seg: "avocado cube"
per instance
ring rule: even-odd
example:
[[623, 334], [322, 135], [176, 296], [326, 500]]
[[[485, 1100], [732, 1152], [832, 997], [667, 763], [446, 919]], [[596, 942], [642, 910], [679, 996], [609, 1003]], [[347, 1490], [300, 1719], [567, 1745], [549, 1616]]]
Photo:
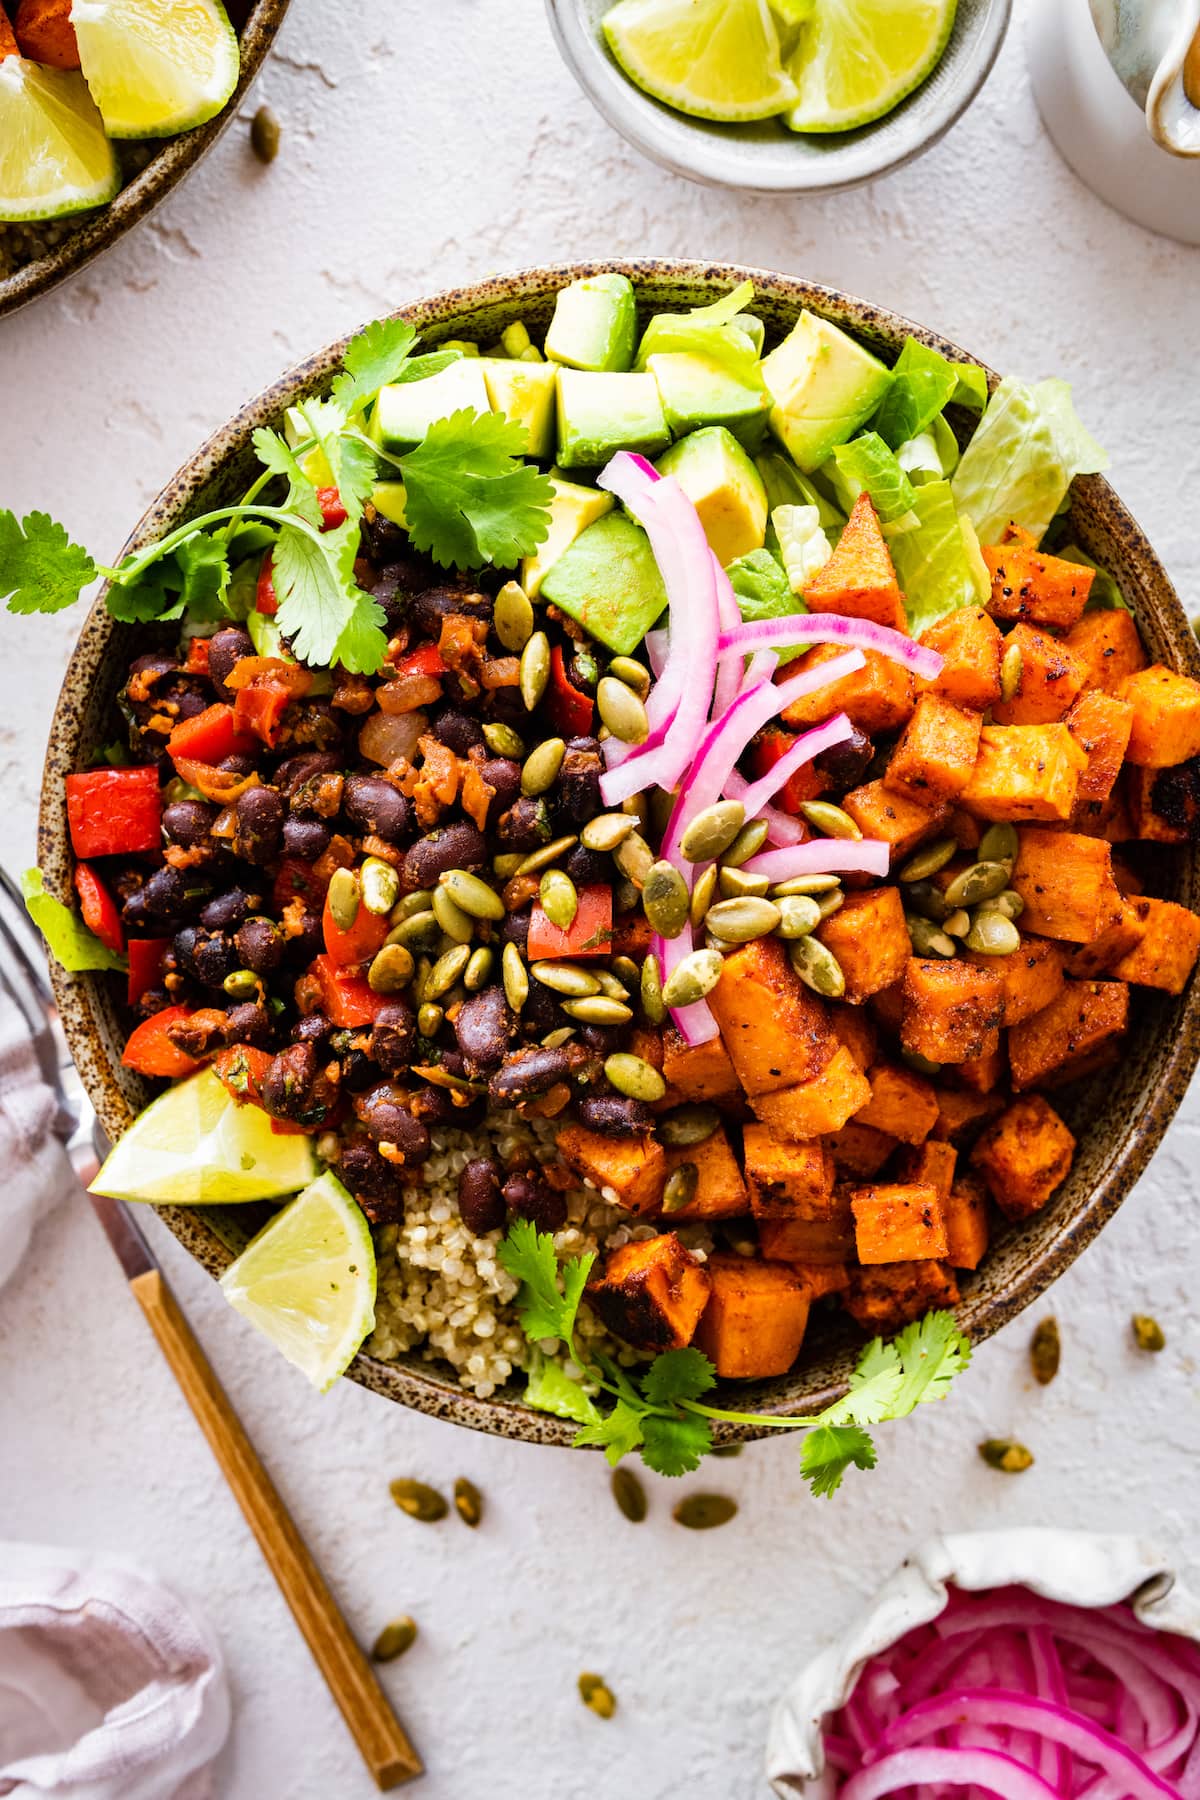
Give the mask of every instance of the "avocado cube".
[[723, 425], [751, 451], [760, 447], [766, 428], [770, 400], [764, 385], [752, 386], [736, 379], [718, 359], [694, 352], [651, 353], [646, 362], [657, 383], [665, 417], [674, 438], [678, 438], [699, 426]]
[[434, 374], [421, 379], [384, 386], [376, 399], [369, 430], [372, 441], [394, 454], [410, 449], [422, 440], [433, 423], [463, 408], [482, 415], [491, 410], [480, 358], [459, 357]]
[[382, 480], [375, 483], [370, 498], [377, 512], [385, 519], [403, 529], [407, 529], [406, 507], [406, 492], [403, 482], [394, 480]]
[[652, 457], [671, 441], [655, 380], [652, 374], [582, 372], [560, 366], [557, 372], [558, 461], [564, 468], [601, 466], [620, 450], [636, 451]]
[[836, 445], [848, 441], [877, 409], [891, 381], [891, 370], [839, 328], [805, 310], [790, 335], [762, 361], [762, 370], [772, 401], [769, 417], [770, 428], [803, 473], [812, 473], [827, 459]]
[[524, 558], [520, 566], [520, 582], [531, 601], [540, 594], [545, 577], [572, 543], [592, 524], [613, 509], [616, 500], [612, 494], [566, 481], [552, 474], [553, 493], [548, 534], [532, 555]]
[[768, 516], [766, 487], [757, 468], [737, 439], [721, 425], [702, 428], [672, 445], [658, 460], [655, 467], [662, 476], [673, 476], [696, 508], [710, 546], [723, 566], [764, 545]]
[[553, 458], [555, 444], [556, 368], [551, 363], [485, 358], [480, 361], [491, 409], [524, 427], [526, 432], [525, 455], [540, 460]]
[[541, 583], [541, 597], [576, 619], [590, 635], [618, 654], [627, 655], [635, 650], [667, 605], [667, 594], [646, 533], [630, 516], [614, 510], [586, 528], [558, 559]]
[[[316, 444], [297, 459], [303, 473], [318, 487], [334, 485], [333, 473], [324, 451]], [[312, 439], [313, 433], [298, 406], [286, 408], [284, 422], [284, 435], [286, 443], [293, 449], [298, 445]]]
[[579, 279], [560, 290], [544, 345], [546, 356], [555, 363], [583, 371], [627, 371], [632, 367], [636, 337], [636, 308], [632, 284], [627, 277], [614, 272]]
[[745, 334], [752, 342], [756, 354], [761, 358], [765, 340], [765, 325], [760, 317], [748, 313], [739, 313], [730, 321], [731, 325]]

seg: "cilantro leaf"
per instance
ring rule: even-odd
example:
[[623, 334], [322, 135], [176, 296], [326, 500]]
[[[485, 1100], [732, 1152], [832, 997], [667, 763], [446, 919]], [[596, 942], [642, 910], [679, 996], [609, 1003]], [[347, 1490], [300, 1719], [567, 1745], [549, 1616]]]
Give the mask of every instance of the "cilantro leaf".
[[952, 1313], [941, 1309], [907, 1325], [895, 1341], [893, 1347], [903, 1368], [903, 1381], [889, 1417], [900, 1418], [912, 1412], [917, 1404], [944, 1398], [955, 1376], [969, 1365], [971, 1353], [969, 1340], [962, 1334]]
[[535, 1343], [545, 1338], [570, 1339], [586, 1282], [595, 1258], [593, 1252], [568, 1260], [560, 1269], [552, 1235], [539, 1232], [530, 1220], [516, 1220], [498, 1247], [498, 1258], [508, 1273], [522, 1284], [517, 1299], [518, 1316], [526, 1336]]
[[[148, 566], [128, 580], [116, 579], [111, 583], [106, 596], [106, 607], [111, 616], [122, 622], [144, 622], [162, 617], [174, 604], [178, 584], [170, 581], [172, 566], [170, 558]], [[133, 565], [137, 559], [129, 557], [121, 567]]]
[[585, 1425], [598, 1423], [601, 1415], [590, 1397], [579, 1383], [567, 1375], [560, 1364], [535, 1348], [531, 1353], [527, 1374], [526, 1401], [530, 1406]]
[[372, 673], [382, 665], [387, 642], [383, 609], [355, 582], [354, 563], [359, 550], [359, 525], [350, 518], [342, 526], [316, 537], [294, 525], [283, 525], [273, 555], [273, 581], [279, 600], [277, 620], [281, 633], [292, 641], [296, 657], [312, 665], [327, 666], [340, 662], [352, 672]]
[[302, 469], [296, 456], [281, 434], [261, 426], [253, 434], [253, 444], [257, 457], [270, 472], [285, 479], [288, 484], [287, 506], [314, 527], [321, 528], [322, 516], [315, 485]]
[[478, 414], [464, 408], [432, 424], [420, 445], [399, 460], [406, 493], [406, 516], [413, 547], [429, 553], [441, 566], [476, 567], [489, 563], [510, 568], [542, 542], [549, 530], [549, 508], [553, 490], [550, 480], [519, 459], [527, 441], [524, 428], [499, 414]]
[[828, 1497], [837, 1490], [847, 1469], [852, 1466], [866, 1471], [876, 1466], [876, 1453], [870, 1437], [859, 1426], [823, 1424], [814, 1427], [806, 1436], [802, 1444], [801, 1470], [816, 1496]]
[[711, 1430], [707, 1420], [695, 1414], [669, 1417], [648, 1412], [641, 1422], [642, 1440], [642, 1459], [652, 1470], [665, 1476], [676, 1477], [695, 1470], [712, 1445]]
[[365, 439], [346, 432], [343, 412], [336, 402], [313, 399], [301, 403], [300, 411], [329, 464], [340, 501], [350, 517], [357, 521], [361, 517], [363, 503], [372, 491], [376, 477], [376, 457], [373, 449]]
[[7, 599], [8, 610], [17, 614], [54, 613], [76, 603], [83, 588], [95, 579], [99, 571], [86, 550], [72, 542], [64, 528], [43, 511], [30, 512], [19, 524], [13, 512], [0, 508], [0, 595]]
[[45, 891], [41, 868], [34, 867], [24, 871], [21, 877], [21, 892], [31, 919], [42, 935], [51, 953], [62, 967], [69, 972], [100, 970], [124, 970], [128, 967], [126, 958], [108, 949], [66, 905]]
[[866, 1347], [850, 1380], [850, 1390], [842, 1399], [831, 1404], [819, 1415], [822, 1422], [835, 1425], [849, 1423], [865, 1426], [876, 1424], [895, 1416], [894, 1408], [903, 1380], [900, 1358], [895, 1345], [876, 1338]]
[[663, 1352], [657, 1356], [642, 1378], [641, 1387], [647, 1401], [653, 1406], [669, 1406], [683, 1400], [696, 1399], [715, 1385], [716, 1373], [712, 1364], [698, 1349], [691, 1347]]
[[609, 1464], [615, 1466], [627, 1454], [641, 1445], [643, 1440], [643, 1428], [649, 1418], [622, 1400], [618, 1400], [609, 1414], [600, 1417], [596, 1423], [587, 1425], [573, 1438], [573, 1447], [602, 1446]]
[[344, 372], [332, 384], [332, 397], [346, 418], [377, 393], [380, 387], [396, 380], [417, 341], [417, 332], [407, 321], [392, 318], [369, 323], [348, 345], [343, 357]]

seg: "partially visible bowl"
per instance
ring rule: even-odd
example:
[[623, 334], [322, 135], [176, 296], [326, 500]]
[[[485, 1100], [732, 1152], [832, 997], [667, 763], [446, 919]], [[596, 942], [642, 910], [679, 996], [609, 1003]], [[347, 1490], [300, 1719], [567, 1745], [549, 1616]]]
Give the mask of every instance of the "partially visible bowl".
[[[1024, 1224], [1000, 1230], [980, 1271], [962, 1278], [961, 1326], [976, 1340], [989, 1336], [1031, 1303], [1097, 1235], [1144, 1170], [1185, 1093], [1200, 1052], [1200, 982], [1178, 999], [1145, 995], [1120, 1066], [1056, 1099], [1080, 1144], [1071, 1175], [1045, 1210]], [[438, 294], [398, 309], [432, 345], [449, 336], [489, 342], [519, 318], [535, 331], [548, 326], [558, 289], [579, 277], [614, 268], [630, 276], [643, 321], [650, 312], [707, 303], [748, 277], [756, 287], [754, 306], [772, 339], [789, 330], [803, 307], [813, 308], [892, 361], [909, 334], [951, 358], [965, 358], [962, 349], [891, 312], [803, 279], [729, 265], [650, 259], [540, 267]], [[99, 600], [83, 626], [51, 724], [41, 802], [38, 855], [49, 889], [70, 900], [73, 863], [65, 813], [64, 776], [90, 762], [112, 736], [113, 704], [134, 656], [164, 641], [164, 627], [119, 624]], [[341, 361], [343, 338], [296, 366], [203, 444], [154, 501], [125, 547], [126, 553], [151, 543], [190, 515], [237, 499], [258, 471], [250, 439], [258, 425], [276, 425], [285, 408], [323, 388]], [[1106, 481], [1093, 476], [1074, 483], [1071, 536], [1113, 574], [1134, 606], [1151, 656], [1200, 677], [1200, 652], [1169, 577], [1136, 523]], [[447, 1367], [426, 1362], [415, 1352], [394, 1363], [359, 1354], [350, 1368], [354, 1378], [390, 1399], [489, 1433], [544, 1443], [570, 1443], [575, 1426], [527, 1407], [516, 1384], [482, 1400], [462, 1390]], [[120, 1064], [125, 1032], [108, 976], [67, 976], [54, 965], [52, 972], [67, 1039], [106, 1133], [115, 1142], [150, 1096], [147, 1085]], [[730, 1405], [795, 1417], [814, 1412], [839, 1394], [857, 1359], [862, 1340], [848, 1321], [822, 1327], [788, 1376], [725, 1389]], [[161, 1209], [160, 1217], [214, 1276], [230, 1263], [246, 1222], [258, 1226], [254, 1208]], [[1155, 890], [1200, 912], [1200, 851], [1165, 852]], [[753, 1427], [719, 1426], [718, 1441], [757, 1435]]]
[[[231, 121], [266, 56], [287, 10], [288, 0], [241, 0], [240, 6], [232, 0], [227, 9], [239, 35], [240, 71], [237, 85], [225, 107], [208, 123], [162, 142], [107, 205], [86, 213], [43, 222], [56, 240], [45, 252], [0, 278], [0, 318], [48, 292], [99, 256], [159, 205], [192, 167], [204, 156]], [[142, 144], [138, 139], [117, 146], [128, 157], [137, 158]], [[0, 233], [26, 228], [0, 225]]]
[[866, 183], [916, 158], [941, 138], [974, 99], [994, 64], [1008, 26], [1012, 0], [959, 0], [953, 32], [942, 59], [927, 81], [881, 120], [853, 131], [823, 135], [795, 135], [775, 119], [744, 125], [720, 124], [686, 116], [651, 98], [632, 83], [610, 54], [599, 25], [614, 0], [545, 0], [557, 48], [583, 90], [604, 118], [637, 149], [674, 173], [704, 184], [774, 195], [834, 192]]

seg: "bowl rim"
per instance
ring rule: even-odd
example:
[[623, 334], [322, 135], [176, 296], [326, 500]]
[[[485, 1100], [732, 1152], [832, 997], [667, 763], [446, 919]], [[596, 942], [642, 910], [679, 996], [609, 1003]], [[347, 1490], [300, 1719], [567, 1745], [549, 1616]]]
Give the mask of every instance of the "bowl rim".
[[[473, 316], [499, 304], [543, 301], [570, 280], [607, 271], [625, 272], [635, 284], [655, 281], [699, 293], [749, 280], [767, 303], [786, 308], [812, 307], [858, 335], [896, 347], [909, 334], [954, 360], [978, 361], [953, 342], [889, 309], [804, 278], [741, 265], [670, 258], [618, 258], [533, 266], [429, 295], [396, 308], [392, 316], [469, 333]], [[1157, 1085], [1145, 1109], [1122, 1120], [1119, 1138], [1106, 1146], [1100, 1175], [1073, 1211], [1064, 1214], [1008, 1280], [993, 1293], [970, 1288], [957, 1313], [974, 1344], [992, 1335], [1037, 1298], [1101, 1231], [1145, 1169], [1175, 1113], [1200, 1056], [1200, 982], [1193, 981], [1181, 1000]], [[208, 437], [149, 506], [113, 565], [178, 521], [225, 461], [246, 450], [257, 425], [276, 423], [287, 405], [312, 393], [338, 366], [350, 332], [290, 368]], [[85, 722], [80, 700], [118, 627], [105, 610], [103, 587], [84, 622], [65, 674], [49, 731], [38, 824], [39, 858], [49, 890], [69, 899], [71, 858], [61, 777], [76, 765]], [[380, 1361], [360, 1351], [346, 1372], [365, 1386], [421, 1411], [485, 1432], [540, 1443], [570, 1445], [577, 1426], [532, 1409], [505, 1391], [482, 1400], [423, 1366]], [[109, 1138], [119, 1135], [138, 1111], [104, 1049], [98, 1016], [104, 987], [100, 976], [69, 976], [51, 961], [50, 971], [67, 1039]], [[1152, 572], [1188, 673], [1200, 678], [1200, 652], [1173, 584], [1141, 528], [1102, 476], [1077, 477], [1076, 485], [1120, 530], [1123, 542]], [[780, 1418], [811, 1413], [841, 1395], [853, 1359], [834, 1354], [835, 1367], [822, 1373], [795, 1371], [777, 1380], [787, 1389], [780, 1398], [754, 1399], [756, 1412]], [[230, 1254], [209, 1224], [190, 1208], [155, 1208], [176, 1237], [215, 1276]], [[766, 1435], [769, 1428], [717, 1425], [714, 1441], [731, 1442]], [[1191, 852], [1191, 870], [1200, 869], [1199, 849]]]
[[[902, 123], [891, 113], [851, 133], [829, 134], [840, 139], [837, 150], [818, 161], [797, 155], [795, 175], [741, 150], [747, 140], [713, 134], [704, 128], [709, 122], [671, 111], [641, 90], [617, 67], [598, 38], [587, 10], [587, 0], [545, 0], [547, 16], [558, 52], [583, 93], [609, 125], [633, 147], [671, 173], [697, 183], [766, 196], [825, 194], [847, 191], [902, 168], [936, 144], [962, 116], [991, 73], [1010, 25], [1013, 0], [987, 0], [987, 8], [975, 25], [973, 39], [962, 47], [962, 76], [913, 115], [920, 125], [908, 133], [893, 131], [894, 145], [872, 156], [870, 147], [891, 142], [883, 127]], [[678, 144], [694, 145], [694, 152], [683, 156]], [[924, 84], [900, 102], [901, 106], [921, 93]]]
[[0, 319], [47, 294], [106, 252], [164, 201], [186, 174], [205, 156], [232, 121], [266, 57], [288, 9], [289, 0], [255, 0], [239, 37], [240, 65], [238, 83], [222, 110], [206, 123], [168, 139], [145, 166], [104, 206], [81, 215], [83, 222], [53, 249], [0, 279]]

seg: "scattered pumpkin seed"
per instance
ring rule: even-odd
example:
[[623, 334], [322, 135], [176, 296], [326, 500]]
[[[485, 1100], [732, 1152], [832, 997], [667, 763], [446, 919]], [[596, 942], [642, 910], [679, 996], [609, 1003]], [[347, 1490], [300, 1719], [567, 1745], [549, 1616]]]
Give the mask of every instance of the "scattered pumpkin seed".
[[599, 995], [600, 991], [599, 983], [593, 974], [574, 963], [546, 960], [541, 960], [532, 965], [533, 977], [553, 991], [574, 999]]
[[666, 1008], [663, 997], [660, 968], [657, 956], [650, 952], [646, 957], [641, 970], [639, 988], [640, 1005], [643, 1015], [651, 1025], [662, 1025], [666, 1016]]
[[628, 797], [622, 803], [621, 812], [628, 815], [632, 815], [637, 821], [639, 828], [645, 831], [650, 825], [650, 809], [648, 797], [645, 793], [639, 793]]
[[907, 1050], [902, 1047], [900, 1052], [902, 1060], [915, 1071], [931, 1079], [936, 1079], [941, 1073], [943, 1066], [916, 1052]]
[[941, 924], [954, 909], [947, 904], [941, 890], [931, 880], [923, 880], [909, 884], [903, 897], [906, 912], [918, 914], [934, 923]]
[[946, 934], [957, 939], [965, 938], [971, 927], [971, 916], [965, 909], [959, 908], [949, 914], [943, 922], [943, 929]]
[[465, 1524], [472, 1528], [477, 1527], [482, 1520], [483, 1512], [483, 1498], [478, 1488], [468, 1478], [460, 1477], [454, 1483], [454, 1501], [456, 1509]]
[[681, 960], [663, 986], [662, 997], [667, 1008], [683, 1007], [704, 998], [718, 984], [723, 968], [723, 960], [719, 953], [711, 950], [693, 951]]
[[844, 809], [830, 802], [819, 800], [802, 802], [800, 810], [807, 823], [824, 836], [840, 839], [861, 840], [863, 835], [861, 829]]
[[523, 588], [516, 581], [508, 581], [500, 588], [494, 600], [493, 625], [500, 642], [507, 651], [519, 654], [524, 650], [534, 632], [535, 620], [534, 609]]
[[432, 910], [443, 932], [455, 943], [469, 943], [473, 938], [477, 921], [457, 904], [447, 887], [439, 886], [433, 897]]
[[372, 1649], [373, 1660], [380, 1662], [390, 1662], [405, 1653], [417, 1639], [418, 1629], [414, 1621], [409, 1616], [402, 1616], [390, 1622], [378, 1635]]
[[725, 852], [722, 859], [726, 867], [738, 868], [761, 850], [765, 844], [769, 833], [768, 822], [762, 818], [754, 818], [746, 822]]
[[558, 777], [566, 750], [565, 741], [560, 737], [543, 740], [527, 757], [521, 772], [521, 791], [527, 797], [534, 797], [548, 791]]
[[510, 852], [496, 855], [492, 859], [492, 869], [497, 878], [505, 883], [516, 873], [524, 859], [524, 854], [520, 852]]
[[432, 907], [433, 891], [428, 889], [418, 889], [400, 898], [392, 910], [390, 917], [393, 926], [398, 925], [411, 916], [428, 910]]
[[827, 998], [841, 998], [845, 992], [845, 976], [835, 956], [816, 937], [804, 936], [789, 943], [789, 956], [793, 970], [802, 981], [814, 991]]
[[610, 998], [625, 1001], [629, 1000], [629, 990], [612, 972], [598, 968], [595, 972], [596, 979], [599, 983], [601, 993], [606, 995]]
[[518, 947], [513, 943], [505, 943], [501, 958], [502, 978], [506, 999], [513, 1011], [519, 1013], [525, 1004], [529, 990], [529, 978]]
[[745, 808], [740, 800], [722, 800], [704, 809], [693, 818], [683, 833], [680, 846], [683, 857], [689, 862], [698, 863], [722, 856], [735, 841], [745, 822]]
[[545, 632], [538, 630], [531, 635], [521, 651], [519, 671], [519, 684], [521, 696], [527, 711], [532, 712], [541, 701], [545, 693], [549, 678], [551, 661], [549, 641]]
[[434, 1038], [444, 1022], [444, 1009], [431, 1001], [424, 1001], [418, 1009], [417, 1020], [419, 1034], [428, 1039]]
[[493, 721], [483, 724], [482, 731], [486, 745], [495, 755], [506, 758], [520, 760], [525, 755], [525, 747], [523, 739], [510, 725], [502, 721]]
[[694, 1162], [684, 1161], [676, 1167], [668, 1178], [663, 1189], [662, 1208], [664, 1215], [674, 1214], [688, 1207], [695, 1198], [699, 1180], [699, 1170]]
[[1002, 893], [980, 904], [976, 910], [977, 914], [995, 912], [1014, 922], [1019, 919], [1025, 909], [1025, 902], [1020, 893], [1012, 889], [1005, 889]]
[[242, 968], [231, 971], [222, 981], [222, 989], [230, 998], [246, 1000], [257, 994], [259, 987], [259, 977], [251, 970]]
[[996, 956], [1013, 954], [1019, 950], [1021, 942], [1020, 935], [1014, 923], [998, 911], [981, 911], [976, 914], [964, 939], [967, 948], [978, 953]]
[[699, 929], [715, 894], [719, 875], [719, 867], [713, 862], [696, 878], [692, 891], [689, 910], [689, 921], [694, 929]]
[[820, 896], [832, 892], [840, 887], [840, 877], [833, 873], [801, 875], [773, 885], [769, 896], [776, 900], [793, 896]]
[[734, 899], [747, 896], [762, 899], [768, 894], [770, 886], [769, 877], [751, 874], [739, 868], [724, 863], [718, 866], [718, 887], [723, 899]]
[[616, 1709], [616, 1699], [601, 1677], [592, 1673], [582, 1673], [578, 1679], [578, 1687], [583, 1703], [599, 1716], [606, 1719], [612, 1717]]
[[433, 965], [430, 957], [422, 954], [418, 959], [411, 985], [411, 997], [414, 1005], [420, 1006], [424, 998], [424, 989]]
[[329, 883], [327, 898], [330, 916], [339, 930], [345, 932], [352, 928], [357, 917], [361, 896], [359, 880], [353, 871], [347, 868], [339, 868], [334, 871]]
[[640, 980], [641, 972], [637, 963], [627, 955], [621, 954], [613, 957], [611, 963], [611, 971], [621, 982], [627, 991], [637, 986]]
[[600, 853], [610, 853], [637, 828], [637, 821], [634, 816], [624, 813], [604, 813], [591, 820], [581, 829], [580, 840], [585, 848]]
[[845, 902], [845, 894], [840, 885], [829, 891], [815, 896], [820, 910], [821, 920], [824, 921], [841, 909]]
[[440, 885], [450, 896], [458, 907], [472, 918], [500, 922], [505, 916], [504, 904], [500, 895], [478, 875], [463, 869], [452, 869], [442, 873], [439, 878]]
[[514, 873], [521, 876], [536, 874], [559, 861], [573, 848], [578, 840], [573, 833], [550, 841], [523, 857]]
[[694, 1493], [679, 1501], [673, 1509], [672, 1515], [676, 1522], [690, 1529], [710, 1529], [721, 1525], [733, 1519], [737, 1512], [737, 1503], [729, 1496], [710, 1493]]
[[613, 1497], [619, 1509], [627, 1520], [634, 1523], [643, 1522], [647, 1515], [648, 1505], [645, 1490], [642, 1483], [632, 1469], [622, 1465], [613, 1470], [610, 1484]]
[[655, 861], [654, 855], [648, 843], [638, 830], [633, 830], [617, 847], [613, 854], [613, 859], [620, 873], [640, 891], [644, 888], [645, 881]]
[[388, 994], [400, 992], [407, 986], [412, 977], [414, 969], [414, 960], [409, 950], [400, 944], [385, 944], [376, 954], [369, 967], [367, 977], [369, 985], [374, 992]]
[[432, 909], [414, 913], [400, 923], [388, 936], [396, 942], [413, 951], [433, 951], [440, 941], [441, 928]]
[[1023, 673], [1023, 654], [1019, 642], [1010, 641], [1001, 658], [1000, 677], [1001, 700], [1006, 704], [1012, 702], [1020, 690]]
[[578, 894], [574, 883], [566, 873], [559, 869], [549, 869], [541, 875], [539, 885], [539, 901], [548, 920], [560, 930], [568, 931], [575, 918], [578, 910]]
[[614, 889], [614, 904], [617, 915], [628, 914], [637, 910], [640, 904], [640, 890], [634, 882], [623, 876], [617, 880]]
[[943, 889], [943, 898], [950, 912], [962, 907], [971, 907], [1004, 891], [1009, 884], [1010, 868], [1004, 863], [979, 861], [960, 873]]
[[490, 980], [494, 964], [494, 953], [490, 947], [482, 945], [474, 950], [464, 972], [463, 981], [468, 991], [473, 993], [481, 990]]
[[690, 1147], [707, 1141], [721, 1125], [721, 1114], [716, 1107], [701, 1103], [686, 1103], [661, 1116], [657, 1123], [657, 1133], [663, 1144], [669, 1147]]
[[687, 924], [691, 896], [682, 874], [669, 861], [661, 860], [652, 864], [645, 878], [642, 890], [642, 905], [647, 919], [658, 934], [669, 939], [677, 937]]
[[609, 662], [608, 673], [631, 689], [639, 699], [644, 702], [649, 693], [651, 685], [651, 675], [644, 665], [629, 656], [617, 655]]
[[959, 845], [954, 837], [946, 837], [934, 841], [920, 848], [898, 870], [898, 880], [905, 884], [928, 879], [945, 867], [959, 851]]
[[741, 1455], [745, 1447], [742, 1442], [731, 1442], [731, 1443], [715, 1445], [706, 1453], [712, 1456], [723, 1459], [732, 1459]]
[[1019, 836], [1015, 826], [1007, 821], [990, 825], [981, 838], [978, 851], [979, 861], [1002, 862], [1013, 866], [1019, 853]]
[[746, 896], [738, 899], [723, 900], [710, 907], [705, 922], [708, 928], [727, 941], [735, 943], [746, 943], [775, 931], [778, 927], [782, 916], [779, 907], [767, 899]]
[[611, 1086], [627, 1097], [651, 1103], [661, 1100], [666, 1091], [666, 1084], [661, 1073], [642, 1057], [629, 1053], [619, 1052], [608, 1056], [604, 1064], [604, 1072]]
[[425, 983], [424, 994], [425, 1001], [436, 1001], [445, 996], [463, 974], [470, 959], [471, 952], [467, 945], [457, 944], [437, 959]]
[[390, 1484], [390, 1491], [394, 1502], [406, 1515], [423, 1522], [436, 1522], [447, 1515], [449, 1508], [444, 1496], [428, 1484], [410, 1479], [395, 1479]]
[[575, 1028], [571, 1026], [563, 1026], [549, 1032], [539, 1040], [542, 1048], [555, 1049], [562, 1047], [575, 1036]]
[[380, 916], [390, 913], [399, 896], [399, 877], [395, 869], [388, 863], [377, 857], [368, 857], [364, 862], [359, 873], [362, 903], [372, 914]]
[[1059, 1371], [1061, 1355], [1061, 1345], [1058, 1325], [1055, 1317], [1048, 1317], [1039, 1323], [1032, 1338], [1030, 1352], [1032, 1371], [1037, 1382], [1041, 1385], [1050, 1385]]
[[268, 106], [262, 105], [256, 111], [251, 121], [250, 140], [254, 155], [264, 164], [270, 164], [278, 155], [281, 132], [278, 118]]
[[917, 913], [905, 913], [905, 920], [914, 953], [919, 956], [951, 958], [957, 955], [956, 941], [931, 921]]
[[1166, 1347], [1166, 1338], [1161, 1326], [1151, 1315], [1133, 1314], [1131, 1320], [1131, 1327], [1136, 1345], [1140, 1350], [1152, 1353], [1158, 1353]]
[[633, 1010], [629, 1005], [600, 994], [562, 1001], [562, 1008], [567, 1014], [583, 1023], [602, 1025], [618, 1025], [628, 1023], [633, 1017]]
[[988, 1439], [978, 1446], [979, 1456], [993, 1469], [1007, 1473], [1022, 1473], [1034, 1464], [1033, 1454], [1022, 1444], [1014, 1440]]
[[612, 736], [625, 743], [638, 744], [644, 743], [650, 731], [645, 707], [636, 693], [621, 680], [610, 674], [602, 677], [597, 686], [596, 703], [600, 717]]
[[821, 921], [820, 905], [813, 896], [791, 895], [775, 900], [781, 919], [776, 929], [779, 936], [785, 939], [794, 939], [808, 935]]

